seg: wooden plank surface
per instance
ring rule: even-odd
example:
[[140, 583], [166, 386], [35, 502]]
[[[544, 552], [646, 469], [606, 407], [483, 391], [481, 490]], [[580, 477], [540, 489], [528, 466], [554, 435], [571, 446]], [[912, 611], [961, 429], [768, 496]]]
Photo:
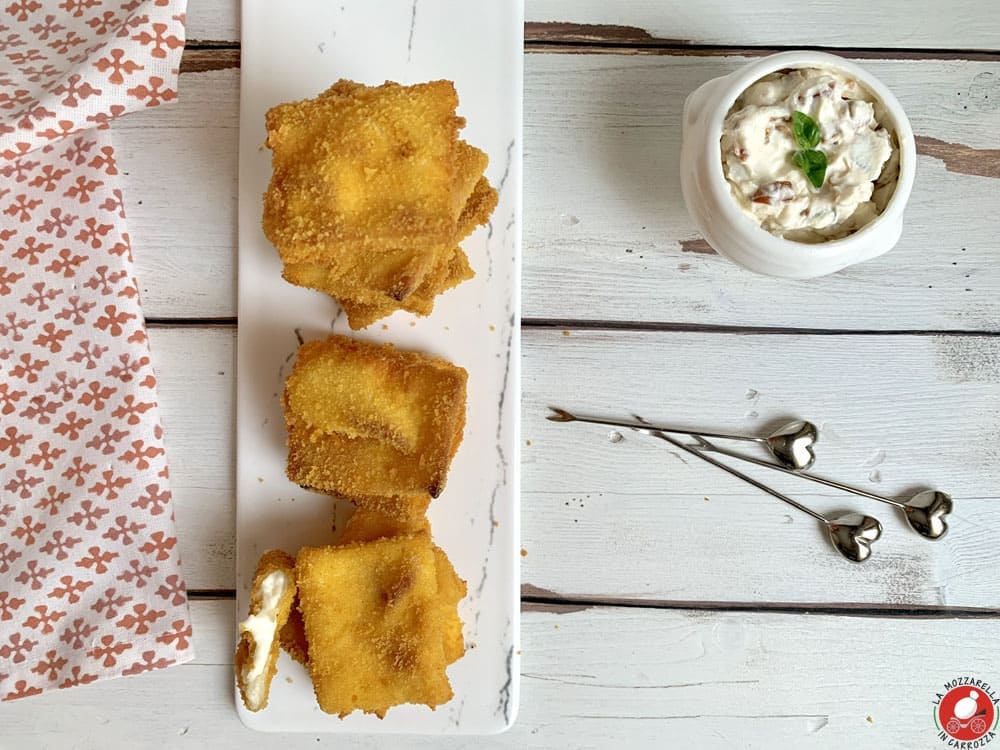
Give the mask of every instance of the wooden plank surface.
[[240, 38], [239, 0], [196, 0], [188, 4], [186, 19], [186, 31], [188, 43], [202, 41], [229, 42], [238, 43]]
[[181, 558], [188, 589], [235, 589], [235, 384], [236, 328], [222, 327], [165, 329], [153, 327], [149, 332], [171, 472], [171, 481]]
[[[693, 58], [608, 55], [528, 55], [525, 67], [525, 230], [523, 315], [527, 318], [636, 321], [659, 324], [700, 324], [864, 330], [997, 330], [1000, 326], [1000, 265], [992, 261], [1000, 215], [986, 207], [1000, 205], [1000, 62], [930, 61], [865, 61], [896, 92], [909, 112], [923, 151], [901, 245], [884, 257], [820, 280], [794, 282], [757, 277], [704, 250], [682, 202], [677, 173], [682, 99], [701, 82], [736, 68], [744, 58]], [[237, 68], [183, 74], [178, 104], [125, 118], [116, 127], [116, 142], [127, 177], [128, 212], [148, 317], [234, 317]]]
[[[522, 575], [526, 594], [604, 600], [849, 604], [996, 608], [1000, 598], [1000, 529], [992, 522], [1000, 484], [1000, 339], [993, 337], [814, 336], [578, 331], [528, 329], [523, 337], [523, 544]], [[871, 561], [860, 567], [847, 564], [830, 549], [815, 522], [712, 468], [667, 450], [660, 442], [627, 432], [619, 443], [609, 442], [607, 429], [584, 425], [559, 425], [544, 420], [549, 403], [607, 416], [632, 414], [707, 429], [755, 432], [795, 415], [809, 417], [821, 426], [818, 471], [876, 492], [895, 494], [930, 485], [953, 493], [956, 505], [951, 535], [934, 544], [918, 538], [891, 509], [791, 479], [755, 471], [816, 509], [859, 508], [880, 518], [886, 530]], [[183, 559], [191, 589], [232, 589], [233, 328], [224, 327], [152, 328]]]
[[[526, 124], [527, 167], [524, 316], [845, 329], [997, 329], [1000, 269], [990, 261], [1000, 218], [982, 207], [1000, 202], [1000, 180], [951, 172], [939, 159], [920, 157], [901, 245], [884, 257], [822, 279], [792, 282], [753, 275], [706, 251], [687, 214], [679, 189], [680, 114], [685, 96], [702, 82], [735, 69], [743, 59], [546, 55], [528, 69], [536, 104]], [[1000, 69], [995, 63], [871, 61], [864, 63], [894, 90], [911, 116], [918, 138], [939, 138], [981, 149], [994, 144], [1000, 109], [980, 95], [983, 110], [969, 103], [969, 86], [983, 73], [992, 81]], [[989, 157], [1000, 163], [1000, 151]]]
[[[1000, 421], [1000, 342], [997, 338], [755, 335], [602, 331], [571, 331], [569, 337], [555, 331], [533, 331], [524, 337], [523, 436], [533, 444], [524, 448], [523, 471], [526, 561], [523, 581], [564, 594], [679, 600], [775, 602], [850, 602], [995, 607], [1000, 598], [985, 560], [1000, 556], [1000, 531], [994, 523], [998, 479], [996, 443]], [[551, 423], [544, 418], [549, 404], [604, 415], [640, 415], [652, 421], [718, 432], [763, 434], [791, 418], [811, 418], [820, 428], [816, 472], [869, 490], [895, 496], [930, 487], [952, 492], [957, 506], [951, 535], [933, 544], [910, 532], [901, 517], [887, 507], [754, 467], [749, 473], [822, 512], [856, 508], [880, 518], [885, 529], [871, 560], [861, 566], [850, 566], [830, 549], [816, 521], [658, 441], [630, 432], [614, 443], [605, 427]], [[973, 448], [969, 435], [982, 436]]]
[[[925, 749], [936, 746], [931, 702], [943, 683], [958, 676], [952, 644], [960, 643], [967, 656], [960, 673], [992, 675], [998, 621], [894, 619], [603, 608], [528, 608], [523, 617], [523, 691], [519, 720], [507, 734], [482, 738], [385, 738], [337, 736], [337, 748], [395, 747], [449, 749], [656, 747], [689, 747], [701, 750], [839, 747]], [[2, 747], [47, 750], [95, 750], [101, 747], [142, 747], [153, 741], [161, 749], [275, 747], [293, 750], [329, 745], [329, 738], [306, 735], [258, 735], [242, 727], [233, 706], [231, 655], [235, 620], [232, 601], [198, 601], [193, 606], [196, 662], [160, 672], [53, 693], [4, 705]]]
[[[609, 3], [598, 0], [526, 0], [526, 41], [561, 41], [644, 46], [662, 44], [748, 46], [825, 46], [895, 48], [962, 49], [995, 49], [1000, 35], [1000, 16], [985, 10], [982, 0], [927, 0], [874, 3], [858, 0], [801, 3], [793, 8], [780, 0], [735, 3], [724, 0], [704, 0], [695, 4], [678, 0], [635, 0]], [[206, 0], [189, 4], [186, 32], [190, 40], [239, 40], [238, 3], [234, 0]]]
[[897, 2], [873, 3], [862, 0], [841, 0], [837, 2], [806, 2], [794, 7], [780, 0], [758, 0], [751, 2], [708, 0], [692, 3], [681, 0], [631, 0], [627, 3], [609, 3], [598, 0], [528, 0], [525, 10], [529, 28], [534, 27], [531, 38], [539, 39], [545, 30], [571, 40], [626, 44], [639, 46], [653, 44], [802, 47], [809, 46], [958, 49], [995, 48], [1000, 34], [1000, 16], [984, 12], [984, 4], [978, 0]]

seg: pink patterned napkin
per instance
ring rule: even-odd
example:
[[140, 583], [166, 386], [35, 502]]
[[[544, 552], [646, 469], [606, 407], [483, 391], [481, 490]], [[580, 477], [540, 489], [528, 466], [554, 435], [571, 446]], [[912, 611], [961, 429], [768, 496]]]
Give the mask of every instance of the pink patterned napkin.
[[178, 556], [156, 386], [139, 299], [114, 152], [103, 130], [119, 114], [174, 99], [184, 32], [184, 0], [6, 0], [0, 3], [0, 701], [117, 676], [137, 674], [192, 659], [190, 618]]

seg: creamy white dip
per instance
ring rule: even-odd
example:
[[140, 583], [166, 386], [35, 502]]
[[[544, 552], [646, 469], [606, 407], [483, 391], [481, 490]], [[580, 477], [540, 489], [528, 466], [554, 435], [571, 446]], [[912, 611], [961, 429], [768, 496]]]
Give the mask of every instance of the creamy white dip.
[[[730, 109], [723, 126], [721, 148], [724, 173], [736, 201], [744, 213], [768, 232], [790, 240], [815, 243], [845, 237], [861, 228], [879, 214], [891, 196], [898, 173], [898, 151], [894, 137], [883, 124], [887, 116], [875, 97], [853, 78], [833, 69], [807, 68], [773, 73], [755, 82], [743, 92]], [[816, 189], [792, 159], [799, 148], [792, 129], [792, 114], [798, 110], [818, 123], [821, 137], [816, 149], [826, 154], [828, 164], [823, 184]]]
[[261, 706], [264, 702], [268, 683], [265, 672], [272, 646], [277, 633], [277, 619], [279, 607], [282, 598], [292, 583], [290, 576], [283, 571], [277, 570], [270, 573], [262, 579], [259, 590], [261, 603], [258, 612], [249, 616], [238, 625], [240, 633], [249, 633], [253, 640], [253, 649], [249, 660], [243, 666], [242, 676], [246, 697], [251, 705]]

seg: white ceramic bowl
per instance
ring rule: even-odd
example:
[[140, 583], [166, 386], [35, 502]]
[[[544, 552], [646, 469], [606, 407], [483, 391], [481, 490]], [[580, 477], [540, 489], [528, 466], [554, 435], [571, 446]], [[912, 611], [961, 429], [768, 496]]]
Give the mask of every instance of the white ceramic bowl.
[[[814, 51], [791, 51], [768, 56], [745, 66], [728, 75], [708, 81], [689, 95], [684, 106], [681, 160], [681, 187], [689, 212], [708, 243], [723, 256], [753, 271], [770, 276], [799, 279], [819, 277], [886, 253], [897, 243], [902, 232], [904, 208], [910, 195], [914, 178], [916, 155], [914, 138], [910, 124], [899, 102], [884, 84], [864, 69], [838, 56]], [[743, 214], [731, 193], [723, 171], [720, 142], [724, 120], [733, 103], [746, 88], [762, 77], [779, 70], [816, 67], [840, 70], [854, 77], [882, 102], [891, 121], [882, 124], [894, 131], [898, 142], [900, 162], [897, 186], [882, 213], [856, 233], [846, 238], [815, 244], [798, 243], [772, 235]]]

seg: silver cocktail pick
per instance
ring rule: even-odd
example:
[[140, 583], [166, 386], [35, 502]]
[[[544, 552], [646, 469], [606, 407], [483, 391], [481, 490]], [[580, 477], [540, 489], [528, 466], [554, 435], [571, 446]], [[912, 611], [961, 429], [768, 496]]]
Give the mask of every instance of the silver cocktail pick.
[[731, 435], [701, 432], [641, 422], [621, 422], [593, 417], [575, 415], [563, 409], [550, 406], [549, 408], [553, 413], [547, 416], [548, 420], [556, 422], [581, 422], [633, 429], [655, 430], [666, 433], [750, 442], [764, 445], [781, 465], [791, 470], [801, 470], [809, 468], [815, 461], [814, 445], [818, 439], [818, 431], [815, 425], [807, 421], [793, 421], [781, 427], [767, 436]]
[[702, 436], [694, 436], [700, 445], [694, 449], [698, 451], [710, 451], [792, 475], [850, 493], [889, 504], [903, 510], [906, 520], [912, 529], [925, 538], [932, 540], [940, 539], [945, 535], [948, 529], [946, 518], [953, 508], [952, 498], [946, 493], [934, 490], [922, 490], [904, 501], [883, 496], [838, 482], [802, 472], [790, 470], [784, 467], [721, 448], [711, 443]]
[[865, 561], [871, 554], [871, 545], [880, 537], [882, 529], [880, 522], [873, 517], [854, 512], [845, 512], [829, 516], [823, 515], [727, 465], [715, 460], [697, 448], [692, 447], [670, 437], [662, 431], [649, 428], [641, 430], [652, 436], [659, 438], [682, 450], [686, 451], [777, 498], [824, 524], [832, 543], [839, 553], [850, 561], [858, 563]]

